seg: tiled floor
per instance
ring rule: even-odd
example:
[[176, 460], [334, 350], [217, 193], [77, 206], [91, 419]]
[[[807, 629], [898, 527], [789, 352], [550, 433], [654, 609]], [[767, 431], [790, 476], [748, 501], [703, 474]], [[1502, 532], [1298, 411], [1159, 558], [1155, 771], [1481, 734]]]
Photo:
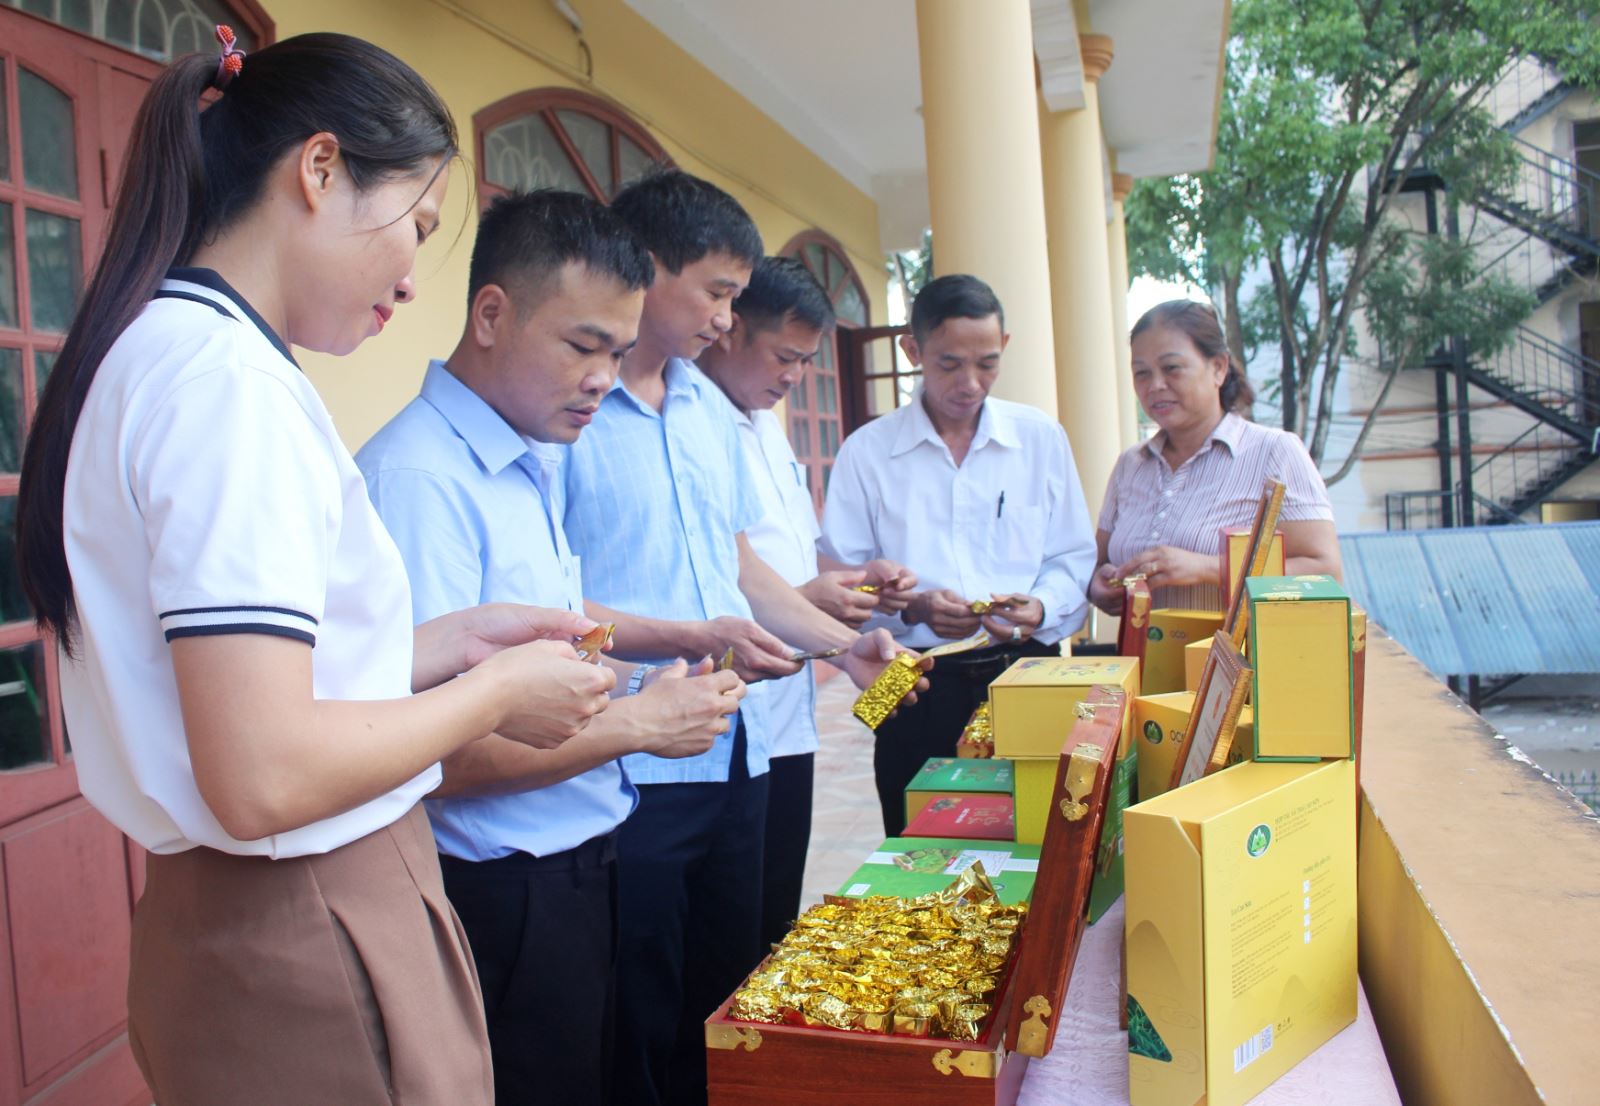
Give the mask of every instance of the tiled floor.
[[873, 734], [849, 713], [858, 690], [842, 675], [825, 680], [819, 688], [816, 712], [821, 745], [817, 757], [812, 838], [803, 888], [803, 906], [820, 901], [824, 894], [834, 892], [883, 840], [882, 819], [873, 779], [872, 760]]

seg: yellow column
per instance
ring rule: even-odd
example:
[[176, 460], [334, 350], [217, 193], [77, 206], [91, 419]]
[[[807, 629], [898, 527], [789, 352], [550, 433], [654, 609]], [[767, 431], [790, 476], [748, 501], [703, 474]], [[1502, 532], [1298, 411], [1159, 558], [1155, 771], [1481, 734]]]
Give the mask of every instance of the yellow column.
[[937, 275], [968, 272], [990, 283], [1002, 302], [1011, 339], [994, 395], [1057, 412], [1055, 358], [1030, 9], [1026, 0], [918, 0], [916, 5], [933, 250]]
[[1096, 518], [1120, 447], [1122, 422], [1116, 377], [1118, 371], [1107, 228], [1106, 171], [1098, 106], [1098, 80], [1112, 62], [1112, 41], [1108, 36], [1085, 34], [1079, 37], [1083, 57], [1085, 106], [1077, 111], [1051, 112], [1040, 103], [1046, 217], [1049, 236], [1049, 265], [1055, 335], [1058, 412], [1069, 437], [1092, 518]]
[[1128, 318], [1127, 297], [1129, 283], [1124, 203], [1133, 183], [1131, 175], [1113, 172], [1111, 182], [1113, 203], [1111, 221], [1107, 227], [1107, 232], [1113, 320], [1113, 335], [1117, 356], [1117, 383], [1120, 426], [1120, 445], [1124, 450], [1138, 442], [1138, 403], [1131, 382], [1131, 352], [1127, 336], [1133, 320]]

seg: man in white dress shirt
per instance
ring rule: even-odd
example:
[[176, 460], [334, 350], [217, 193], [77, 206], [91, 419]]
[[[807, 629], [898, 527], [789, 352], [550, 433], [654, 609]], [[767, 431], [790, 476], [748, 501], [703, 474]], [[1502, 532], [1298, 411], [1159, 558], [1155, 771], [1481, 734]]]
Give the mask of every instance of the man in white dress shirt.
[[[877, 729], [874, 770], [887, 834], [895, 837], [904, 826], [903, 789], [928, 757], [951, 755], [965, 721], [986, 696], [988, 683], [1019, 657], [1058, 652], [1061, 641], [1081, 627], [1087, 611], [1086, 590], [1096, 560], [1095, 535], [1066, 435], [1054, 417], [1022, 404], [990, 398], [1007, 341], [1002, 306], [989, 286], [972, 275], [948, 275], [928, 283], [913, 301], [910, 334], [901, 339], [903, 351], [924, 376], [911, 403], [860, 428], [845, 441], [835, 462], [823, 519], [822, 553], [847, 565], [884, 557], [908, 565], [924, 586], [898, 615], [876, 614], [868, 625], [886, 625], [907, 648], [923, 649], [986, 629], [995, 645], [942, 659], [930, 675], [930, 690]], [[977, 601], [995, 602], [994, 610], [980, 617], [972, 608]]]
[[[761, 522], [745, 530], [750, 545], [763, 560], [823, 612], [856, 627], [879, 610], [902, 609], [917, 579], [897, 564], [878, 560], [858, 568], [835, 566], [820, 572], [816, 545], [820, 532], [804, 471], [772, 407], [802, 379], [836, 320], [826, 293], [800, 261], [768, 256], [755, 266], [748, 285], [733, 304], [732, 325], [696, 361], [725, 396], [755, 488], [766, 514]], [[809, 663], [800, 673], [769, 682], [764, 690], [772, 738], [763, 876], [762, 942], [780, 942], [798, 913], [812, 819], [814, 757], [819, 744], [815, 718], [815, 679]], [[854, 590], [865, 582], [880, 587], [876, 594]]]

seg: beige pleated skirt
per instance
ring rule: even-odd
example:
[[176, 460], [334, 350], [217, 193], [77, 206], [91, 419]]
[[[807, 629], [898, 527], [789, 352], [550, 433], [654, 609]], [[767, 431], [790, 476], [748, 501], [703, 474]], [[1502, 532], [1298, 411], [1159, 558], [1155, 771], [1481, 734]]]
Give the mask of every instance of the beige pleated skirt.
[[397, 823], [328, 854], [287, 860], [242, 857], [204, 848], [149, 858], [146, 888], [134, 914], [129, 992], [129, 1042], [160, 1106], [491, 1106], [492, 1076], [481, 996], [465, 935], [443, 892], [434, 840], [420, 805]]

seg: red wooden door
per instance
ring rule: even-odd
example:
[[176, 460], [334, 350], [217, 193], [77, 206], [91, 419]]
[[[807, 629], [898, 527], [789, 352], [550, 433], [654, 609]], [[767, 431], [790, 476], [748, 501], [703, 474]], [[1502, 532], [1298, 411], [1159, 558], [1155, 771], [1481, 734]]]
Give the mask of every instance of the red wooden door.
[[150, 1101], [127, 1046], [125, 1001], [131, 908], [142, 878], [142, 855], [81, 798], [61, 710], [55, 645], [36, 631], [18, 585], [12, 531], [23, 437], [80, 291], [100, 248], [133, 113], [157, 67], [151, 62], [0, 6], [0, 923], [0, 1106], [116, 1106]]

